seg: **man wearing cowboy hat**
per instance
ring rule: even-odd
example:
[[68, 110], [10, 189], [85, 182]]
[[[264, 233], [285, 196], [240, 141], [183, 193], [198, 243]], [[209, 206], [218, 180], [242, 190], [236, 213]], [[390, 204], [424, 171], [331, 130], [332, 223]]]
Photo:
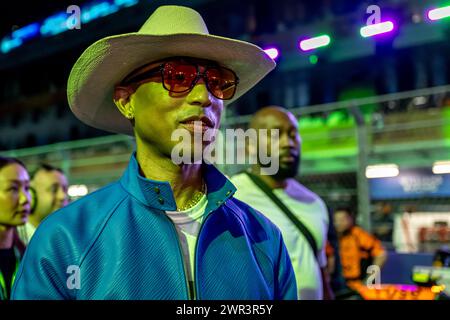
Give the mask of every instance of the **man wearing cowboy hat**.
[[18, 273], [13, 292], [12, 299], [297, 299], [296, 286], [291, 263], [279, 230], [261, 214], [233, 197], [236, 188], [213, 166], [205, 163], [175, 164], [170, 157], [176, 142], [171, 140], [172, 131], [182, 129], [192, 133], [207, 128], [218, 129], [223, 106], [235, 100], [250, 89], [275, 67], [275, 63], [258, 47], [246, 42], [210, 35], [200, 15], [189, 7], [163, 6], [155, 11], [137, 33], [107, 37], [91, 45], [75, 63], [68, 80], [68, 97], [70, 106], [75, 115], [87, 124], [106, 130], [136, 136], [136, 151], [121, 179], [59, 210], [44, 221], [34, 235]]

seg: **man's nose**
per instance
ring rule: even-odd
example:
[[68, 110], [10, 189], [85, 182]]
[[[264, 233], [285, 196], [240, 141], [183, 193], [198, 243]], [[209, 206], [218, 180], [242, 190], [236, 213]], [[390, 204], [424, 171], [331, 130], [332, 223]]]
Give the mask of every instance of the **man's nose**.
[[31, 201], [31, 196], [30, 191], [25, 189], [26, 188], [22, 188], [22, 189], [19, 196], [19, 201], [20, 205], [22, 205], [29, 204]]
[[187, 97], [187, 101], [189, 104], [202, 106], [203, 107], [207, 107], [211, 105], [211, 101], [212, 99], [211, 94], [208, 89], [204, 80], [202, 76], [197, 82], [194, 87], [189, 93]]
[[59, 187], [56, 195], [58, 201], [64, 201], [67, 197], [67, 193], [63, 190], [62, 186], [60, 189]]

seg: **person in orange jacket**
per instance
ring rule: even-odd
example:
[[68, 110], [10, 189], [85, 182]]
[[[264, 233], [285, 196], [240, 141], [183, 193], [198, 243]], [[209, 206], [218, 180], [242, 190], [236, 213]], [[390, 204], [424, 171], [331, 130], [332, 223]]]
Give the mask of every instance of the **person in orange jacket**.
[[340, 208], [335, 211], [333, 219], [335, 228], [338, 236], [340, 262], [342, 266], [342, 273], [348, 287], [356, 291], [362, 285], [366, 285], [364, 281], [367, 275], [367, 268], [371, 265], [376, 265], [381, 269], [385, 263], [387, 258], [387, 254], [380, 240], [360, 227], [355, 225], [354, 216], [350, 208]]

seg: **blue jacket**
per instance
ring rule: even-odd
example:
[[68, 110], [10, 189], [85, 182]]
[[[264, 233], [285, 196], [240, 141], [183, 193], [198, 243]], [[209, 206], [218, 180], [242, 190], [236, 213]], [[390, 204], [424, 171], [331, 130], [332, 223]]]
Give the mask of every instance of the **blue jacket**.
[[[175, 226], [163, 211], [177, 209], [170, 183], [146, 179], [139, 174], [138, 165], [134, 153], [127, 169], [119, 181], [106, 186], [59, 210], [43, 221], [32, 238], [20, 266], [13, 289], [12, 299], [190, 299], [182, 255]], [[279, 230], [264, 216], [245, 204], [233, 198], [235, 187], [213, 165], [205, 165], [204, 170], [208, 202], [203, 223], [198, 236], [195, 261], [195, 287], [197, 299], [296, 299], [296, 283], [290, 260]]]

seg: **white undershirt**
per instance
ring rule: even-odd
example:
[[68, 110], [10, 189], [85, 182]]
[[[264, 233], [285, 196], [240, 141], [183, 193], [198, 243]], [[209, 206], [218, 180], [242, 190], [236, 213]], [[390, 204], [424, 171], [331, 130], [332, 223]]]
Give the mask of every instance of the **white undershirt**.
[[170, 219], [174, 222], [179, 238], [183, 254], [184, 262], [186, 269], [186, 274], [191, 285], [193, 285], [194, 279], [194, 269], [195, 251], [196, 243], [207, 204], [207, 198], [205, 193], [197, 204], [188, 210], [182, 211], [166, 211], [166, 213]]
[[28, 221], [28, 222], [23, 225], [17, 227], [17, 229], [19, 237], [21, 240], [25, 245], [26, 246], [28, 245], [31, 239], [31, 238], [36, 230], [36, 227]]

